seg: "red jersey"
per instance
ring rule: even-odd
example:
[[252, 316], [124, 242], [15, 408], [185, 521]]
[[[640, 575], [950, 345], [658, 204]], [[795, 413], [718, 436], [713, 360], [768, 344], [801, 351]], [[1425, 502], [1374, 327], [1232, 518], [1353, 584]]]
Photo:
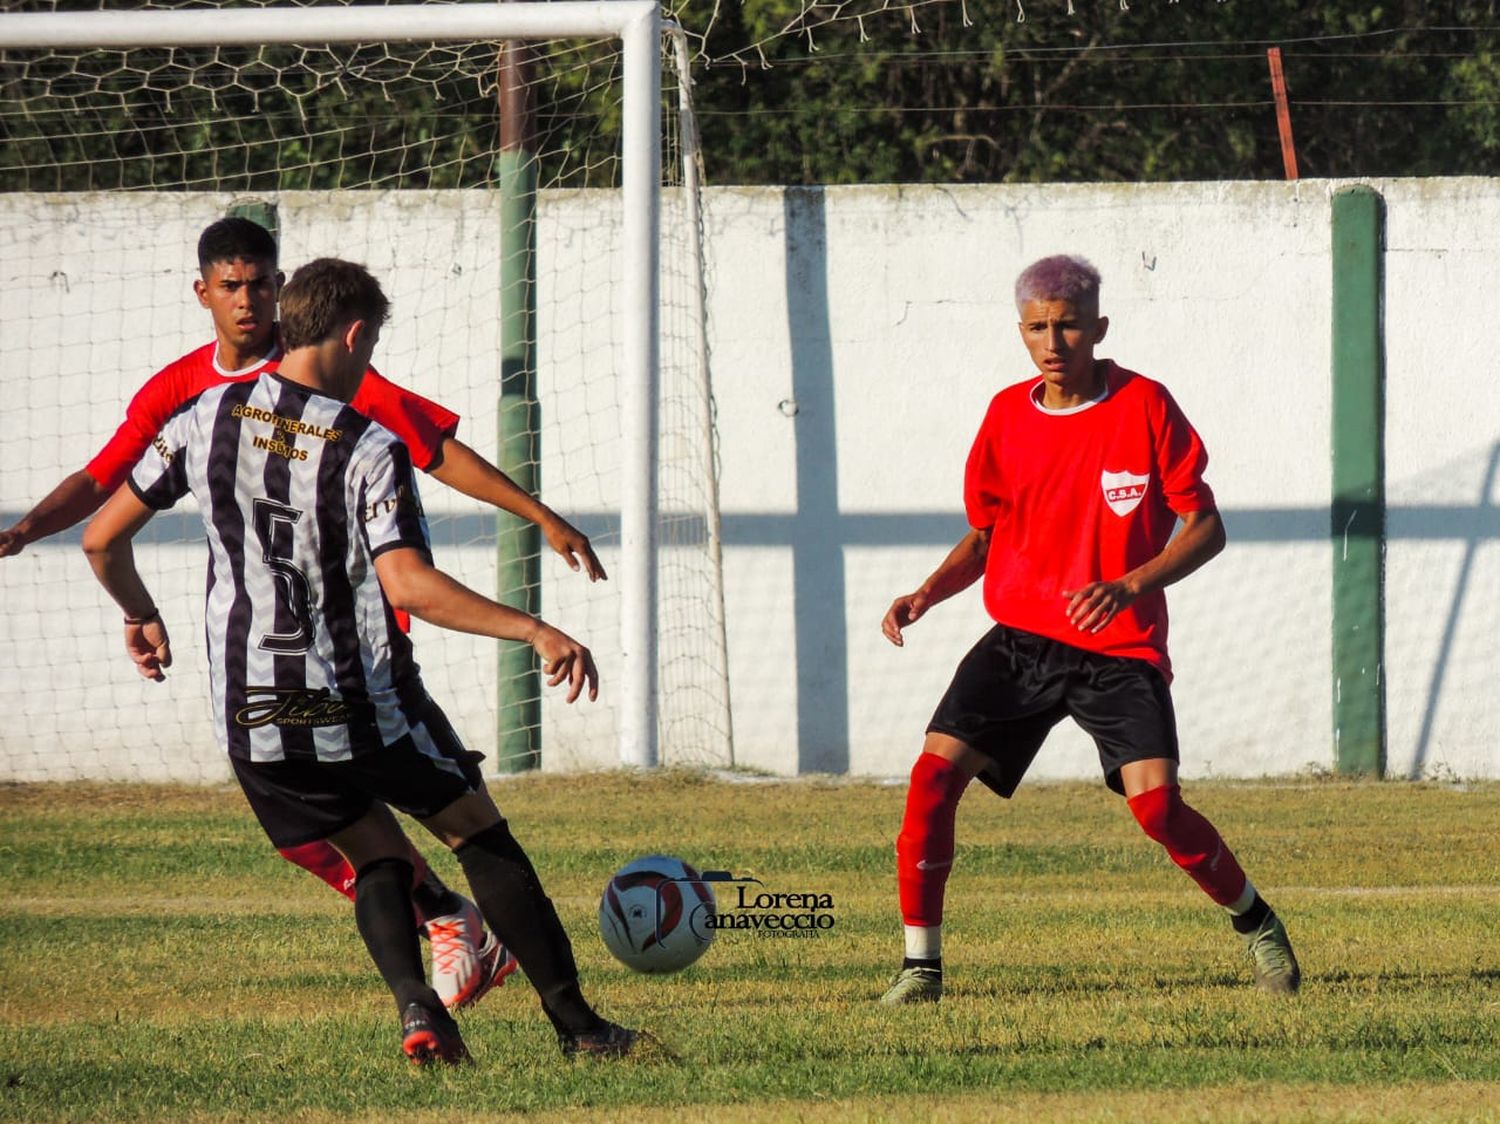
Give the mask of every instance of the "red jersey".
[[[174, 361], [152, 376], [132, 398], [123, 424], [84, 469], [104, 490], [113, 491], [123, 482], [176, 409], [210, 387], [253, 379], [263, 372], [279, 368], [280, 350], [258, 363], [239, 371], [224, 371], [216, 362], [216, 343], [210, 343]], [[390, 382], [369, 368], [350, 406], [394, 433], [407, 447], [416, 466], [428, 471], [435, 462], [443, 439], [454, 435], [460, 418], [449, 410]]]
[[1104, 397], [1066, 411], [1045, 410], [1041, 405], [1041, 378], [1010, 386], [994, 397], [970, 453], [965, 474], [965, 505], [973, 528], [992, 530], [984, 578], [984, 604], [995, 621], [1092, 652], [1148, 660], [1170, 678], [1166, 598], [1160, 590], [1141, 596], [1097, 634], [1079, 630], [1067, 619], [1065, 592], [1095, 581], [1115, 580], [1162, 552], [1174, 532], [1178, 516], [1215, 507], [1214, 495], [1202, 477], [1208, 456], [1201, 440], [1163, 385], [1107, 361]]

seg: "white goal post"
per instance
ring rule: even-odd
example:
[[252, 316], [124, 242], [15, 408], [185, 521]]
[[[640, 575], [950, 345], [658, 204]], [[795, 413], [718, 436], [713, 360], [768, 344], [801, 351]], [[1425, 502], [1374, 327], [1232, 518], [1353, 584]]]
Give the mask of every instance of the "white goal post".
[[621, 173], [623, 264], [620, 386], [621, 450], [619, 567], [612, 580], [620, 584], [620, 678], [610, 687], [618, 702], [618, 757], [623, 764], [652, 768], [659, 763], [657, 602], [658, 598], [657, 404], [660, 376], [658, 239], [660, 231], [661, 39], [664, 23], [656, 0], [586, 2], [316, 7], [273, 6], [248, 9], [146, 10], [0, 14], [0, 49], [266, 46], [312, 44], [483, 42], [577, 36], [612, 37], [620, 41], [623, 63], [623, 144]]

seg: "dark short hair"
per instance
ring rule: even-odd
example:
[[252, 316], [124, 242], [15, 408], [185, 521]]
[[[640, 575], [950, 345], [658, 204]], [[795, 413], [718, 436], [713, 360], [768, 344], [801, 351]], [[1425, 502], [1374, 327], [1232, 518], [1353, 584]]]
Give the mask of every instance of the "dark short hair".
[[265, 228], [249, 219], [235, 216], [223, 218], [209, 225], [201, 234], [197, 247], [199, 270], [206, 271], [217, 262], [244, 260], [259, 261], [275, 265], [278, 257], [277, 245], [274, 238]]
[[319, 258], [298, 268], [281, 293], [280, 320], [283, 346], [288, 350], [315, 344], [331, 337], [344, 325], [356, 319], [382, 325], [389, 316], [389, 302], [379, 283], [364, 266], [334, 258]]
[[1018, 312], [1025, 303], [1034, 300], [1059, 300], [1077, 304], [1091, 303], [1097, 306], [1101, 279], [1098, 270], [1084, 258], [1074, 255], [1053, 255], [1034, 262], [1017, 277], [1014, 294]]

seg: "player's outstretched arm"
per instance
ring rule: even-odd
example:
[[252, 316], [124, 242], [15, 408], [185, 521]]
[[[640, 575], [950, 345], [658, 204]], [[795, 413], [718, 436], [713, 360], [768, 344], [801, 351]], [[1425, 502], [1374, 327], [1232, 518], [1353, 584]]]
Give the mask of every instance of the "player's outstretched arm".
[[1090, 583], [1080, 589], [1064, 591], [1069, 619], [1080, 631], [1098, 632], [1140, 596], [1161, 589], [1190, 575], [1222, 551], [1227, 541], [1222, 519], [1216, 509], [1188, 512], [1181, 517], [1181, 526], [1165, 548], [1156, 556], [1117, 580]]
[[0, 558], [18, 554], [28, 545], [73, 526], [96, 511], [110, 495], [83, 469], [69, 475], [9, 529], [0, 530]]
[[587, 537], [546, 505], [533, 497], [487, 460], [455, 437], [445, 437], [439, 462], [430, 474], [449, 487], [534, 523], [539, 527], [551, 547], [576, 572], [582, 570], [592, 582], [608, 578]]
[[124, 612], [124, 638], [127, 651], [138, 672], [146, 678], [161, 682], [172, 661], [169, 636], [151, 595], [136, 569], [131, 540], [156, 512], [141, 501], [128, 486], [123, 486], [106, 503], [84, 532], [83, 547], [96, 577]]
[[591, 654], [585, 646], [541, 620], [475, 592], [433, 566], [423, 552], [411, 547], [400, 547], [377, 554], [374, 564], [381, 586], [392, 606], [442, 628], [529, 643], [541, 658], [549, 687], [568, 683], [567, 702], [573, 703], [586, 688], [590, 702], [598, 698], [598, 674]]
[[954, 548], [917, 591], [895, 599], [882, 621], [882, 630], [887, 639], [896, 646], [904, 646], [903, 629], [919, 620], [929, 608], [966, 589], [983, 575], [992, 531], [972, 529]]

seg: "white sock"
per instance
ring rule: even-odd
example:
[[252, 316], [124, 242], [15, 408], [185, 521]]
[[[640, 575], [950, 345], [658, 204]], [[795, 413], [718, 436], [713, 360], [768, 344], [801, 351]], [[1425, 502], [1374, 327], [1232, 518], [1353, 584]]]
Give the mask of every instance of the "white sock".
[[924, 926], [904, 925], [905, 955], [908, 959], [937, 960], [941, 958], [941, 926]]
[[1242, 894], [1232, 903], [1226, 907], [1232, 915], [1239, 916], [1247, 912], [1255, 902], [1258, 893], [1247, 877]]

